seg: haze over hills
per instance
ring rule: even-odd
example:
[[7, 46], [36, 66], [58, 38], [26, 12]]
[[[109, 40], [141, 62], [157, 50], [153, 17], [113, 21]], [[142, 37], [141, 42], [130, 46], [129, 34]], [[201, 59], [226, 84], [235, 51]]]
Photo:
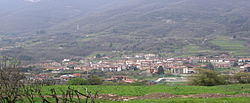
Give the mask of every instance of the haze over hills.
[[185, 56], [190, 55], [198, 55], [214, 54], [224, 52], [234, 55], [243, 56], [249, 56], [250, 26], [250, 0], [171, 0], [40, 0], [31, 0], [31, 3], [26, 0], [0, 0], [0, 47], [2, 47], [1, 54], [6, 55], [14, 55], [28, 60], [47, 59], [59, 59], [71, 56], [86, 56], [97, 53], [110, 54], [111, 51], [132, 53], [147, 52], [170, 56], [181, 55]]

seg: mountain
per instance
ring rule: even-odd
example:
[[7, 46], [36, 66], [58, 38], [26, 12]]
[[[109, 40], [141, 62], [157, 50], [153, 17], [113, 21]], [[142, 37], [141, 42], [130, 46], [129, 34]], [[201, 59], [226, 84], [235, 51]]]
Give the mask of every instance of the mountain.
[[[93, 10], [100, 8], [108, 3], [113, 0], [76, 0], [72, 1], [68, 0], [43, 0], [39, 2], [33, 3], [22, 0], [11, 0], [13, 1], [6, 0], [2, 0], [0, 6], [2, 7], [0, 13], [0, 20], [2, 25], [1, 26], [0, 32], [8, 32], [21, 33], [25, 33], [33, 31], [47, 28], [51, 26], [56, 25], [60, 23], [68, 20], [78, 16], [82, 17]], [[36, 0], [32, 0], [32, 2], [38, 1]]]
[[248, 56], [250, 37], [249, 33], [250, 27], [250, 1], [248, 0], [169, 0], [76, 0], [72, 1], [66, 0], [42, 0], [39, 2], [29, 2], [21, 0], [2, 0], [0, 3], [0, 34], [1, 32], [0, 46], [3, 47], [1, 53], [4, 55], [12, 55], [28, 59], [29, 60], [60, 59], [72, 56], [87, 56], [92, 54], [101, 53], [107, 55], [121, 53], [119, 54], [130, 53], [147, 52], [170, 56], [206, 55], [208, 54], [227, 53], [239, 56]]

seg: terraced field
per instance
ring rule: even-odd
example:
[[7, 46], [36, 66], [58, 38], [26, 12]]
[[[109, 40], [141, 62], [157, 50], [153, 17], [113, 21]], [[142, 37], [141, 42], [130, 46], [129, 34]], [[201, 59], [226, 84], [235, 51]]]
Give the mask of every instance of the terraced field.
[[236, 56], [249, 56], [249, 54], [247, 46], [245, 46], [245, 42], [243, 41], [236, 40], [222, 39], [219, 39], [211, 41], [212, 44], [217, 46], [220, 47], [221, 50], [224, 51], [228, 52]]

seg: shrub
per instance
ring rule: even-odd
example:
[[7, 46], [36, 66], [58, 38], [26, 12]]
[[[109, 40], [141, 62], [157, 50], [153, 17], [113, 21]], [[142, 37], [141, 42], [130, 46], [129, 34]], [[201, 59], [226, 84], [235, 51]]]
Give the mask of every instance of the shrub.
[[74, 78], [70, 80], [67, 82], [67, 84], [72, 85], [88, 85], [89, 84], [87, 80], [82, 78]]
[[198, 71], [199, 73], [194, 75], [191, 80], [191, 82], [193, 85], [208, 86], [222, 85], [226, 83], [226, 82], [225, 78], [218, 73], [214, 71], [202, 69], [198, 69]]
[[130, 84], [130, 85], [137, 86], [141, 86], [148, 85], [148, 81], [144, 80], [145, 81], [138, 81]]
[[97, 76], [91, 76], [87, 79], [90, 85], [99, 85], [103, 84], [103, 82], [102, 78], [101, 78]]
[[129, 85], [131, 83], [120, 82], [116, 82], [108, 81], [104, 81], [102, 85]]
[[250, 73], [237, 73], [239, 74], [235, 74], [235, 78], [238, 82], [243, 84], [250, 83]]

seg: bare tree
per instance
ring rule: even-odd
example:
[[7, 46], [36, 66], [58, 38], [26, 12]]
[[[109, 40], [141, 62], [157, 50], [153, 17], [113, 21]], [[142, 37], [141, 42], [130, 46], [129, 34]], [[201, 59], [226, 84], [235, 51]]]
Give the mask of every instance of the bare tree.
[[9, 57], [3, 56], [0, 60], [0, 102], [3, 103], [14, 103], [21, 97], [22, 93], [21, 88], [25, 87], [24, 86], [23, 82], [21, 81], [25, 78], [23, 74], [20, 73], [18, 69], [17, 69], [20, 62], [17, 59]]
[[[83, 89], [83, 93], [70, 87], [69, 87], [65, 90], [61, 90], [61, 94], [57, 94], [56, 88], [50, 89], [50, 95], [46, 94], [43, 94], [43, 92], [41, 88], [42, 86], [47, 85], [52, 82], [42, 81], [29, 81], [26, 79], [24, 74], [19, 71], [18, 66], [20, 63], [17, 59], [9, 57], [3, 56], [5, 57], [0, 57], [0, 103], [15, 103], [18, 101], [22, 101], [25, 103], [36, 103], [35, 98], [39, 98], [44, 103], [84, 103], [83, 99], [85, 99], [85, 103], [95, 103], [95, 98], [96, 100], [98, 92], [93, 93], [86, 88]], [[51, 101], [51, 99], [53, 99], [56, 101]]]

